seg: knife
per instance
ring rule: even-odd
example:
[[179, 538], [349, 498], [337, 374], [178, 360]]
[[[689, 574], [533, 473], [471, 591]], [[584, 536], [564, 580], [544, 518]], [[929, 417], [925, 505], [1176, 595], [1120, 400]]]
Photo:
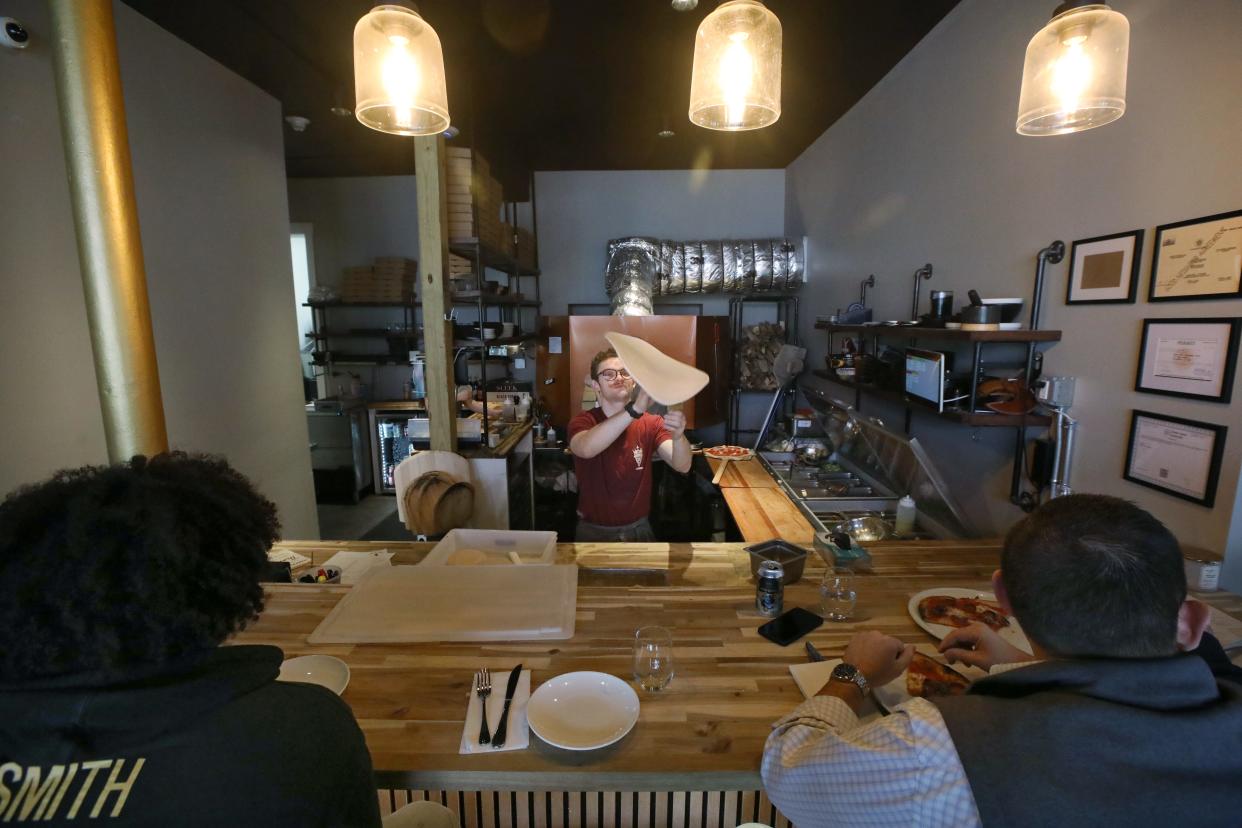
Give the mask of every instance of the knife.
[[[806, 641], [805, 645], [808, 656], [811, 662], [821, 662], [825, 660], [821, 653], [814, 646], [810, 641]], [[869, 697], [883, 717], [890, 715], [890, 712], [885, 706], [877, 697], [873, 690], [869, 695]]]
[[497, 748], [504, 745], [507, 733], [507, 722], [511, 705], [522, 671], [522, 666], [520, 663], [510, 674], [507, 684], [501, 719], [492, 739], [492, 746]]

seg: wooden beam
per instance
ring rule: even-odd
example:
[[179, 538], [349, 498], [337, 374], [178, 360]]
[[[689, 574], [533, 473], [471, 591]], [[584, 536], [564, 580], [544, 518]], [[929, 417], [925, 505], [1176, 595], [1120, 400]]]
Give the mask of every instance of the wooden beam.
[[415, 138], [417, 208], [419, 240], [419, 296], [422, 302], [423, 334], [426, 365], [425, 370], [431, 449], [457, 451], [455, 384], [452, 354], [452, 323], [446, 319], [451, 307], [451, 296], [447, 274], [448, 251], [444, 151], [444, 140], [441, 136]]

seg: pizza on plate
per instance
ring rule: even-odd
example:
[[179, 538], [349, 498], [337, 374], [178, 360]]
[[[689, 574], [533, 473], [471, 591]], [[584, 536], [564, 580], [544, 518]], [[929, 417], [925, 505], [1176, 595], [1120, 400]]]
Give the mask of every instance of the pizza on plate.
[[907, 682], [907, 692], [914, 697], [925, 697], [965, 694], [971, 683], [968, 678], [955, 670], [917, 651], [906, 672]]
[[929, 623], [953, 627], [964, 627], [973, 622], [978, 621], [997, 631], [1010, 626], [1010, 622], [998, 604], [977, 598], [942, 595], [931, 595], [921, 600], [918, 605], [918, 611], [922, 619]]
[[723, 445], [703, 450], [705, 455], [714, 459], [735, 459], [752, 456], [753, 452], [752, 449], [739, 446]]

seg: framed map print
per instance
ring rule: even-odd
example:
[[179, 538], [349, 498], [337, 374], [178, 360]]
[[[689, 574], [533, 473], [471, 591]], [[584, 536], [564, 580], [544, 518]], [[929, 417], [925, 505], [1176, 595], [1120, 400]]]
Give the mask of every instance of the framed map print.
[[1156, 230], [1149, 298], [1150, 302], [1242, 297], [1242, 210], [1159, 226]]

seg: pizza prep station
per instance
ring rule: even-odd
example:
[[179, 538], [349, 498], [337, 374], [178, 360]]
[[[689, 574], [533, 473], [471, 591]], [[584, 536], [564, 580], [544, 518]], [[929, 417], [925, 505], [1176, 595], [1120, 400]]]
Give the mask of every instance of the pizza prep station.
[[[804, 545], [835, 531], [843, 531], [861, 545], [891, 538], [970, 538], [977, 534], [917, 439], [898, 434], [832, 399], [814, 386], [802, 386], [801, 391], [810, 404], [822, 436], [800, 436], [786, 442], [788, 451], [759, 450], [751, 460], [729, 463], [718, 482], [744, 540], [752, 542], [778, 537]], [[907, 494], [913, 500], [916, 516], [911, 527], [898, 532], [898, 510]], [[719, 461], [709, 459], [714, 471], [720, 472]]]

